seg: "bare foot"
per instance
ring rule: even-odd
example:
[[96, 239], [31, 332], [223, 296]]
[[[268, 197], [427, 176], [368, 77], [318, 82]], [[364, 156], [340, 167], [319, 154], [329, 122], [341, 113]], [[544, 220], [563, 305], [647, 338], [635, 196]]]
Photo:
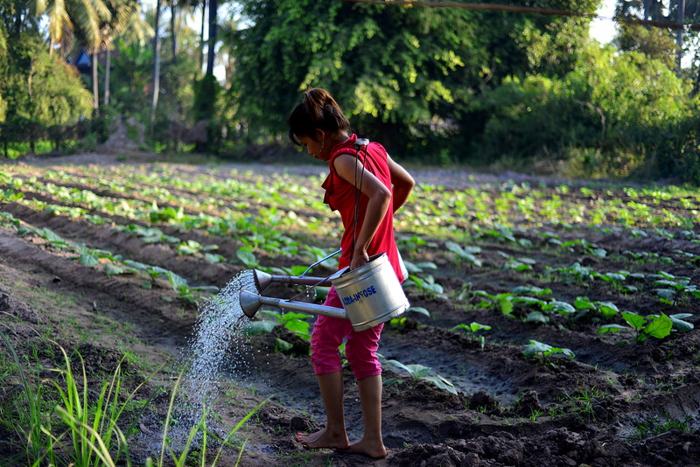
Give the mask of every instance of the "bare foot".
[[330, 432], [325, 428], [317, 432], [308, 434], [296, 433], [295, 438], [306, 449], [318, 449], [322, 448], [341, 449], [347, 449], [349, 445], [349, 441], [345, 431], [339, 432]]
[[381, 459], [387, 457], [387, 450], [381, 441], [374, 440], [370, 441], [363, 438], [359, 441], [348, 446], [347, 450], [342, 448], [342, 452], [347, 453], [364, 455], [374, 459]]

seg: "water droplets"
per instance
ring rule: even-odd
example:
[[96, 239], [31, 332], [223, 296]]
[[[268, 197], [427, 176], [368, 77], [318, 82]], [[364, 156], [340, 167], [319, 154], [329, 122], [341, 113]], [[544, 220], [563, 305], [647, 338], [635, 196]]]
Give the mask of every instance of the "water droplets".
[[191, 419], [195, 420], [199, 418], [205, 405], [209, 405], [221, 369], [224, 363], [233, 374], [244, 371], [245, 341], [242, 335], [243, 313], [239, 302], [240, 292], [244, 290], [257, 293], [253, 270], [244, 270], [236, 276], [215, 296], [206, 301], [200, 308], [200, 315], [195, 327], [194, 336], [190, 344], [188, 351], [192, 360], [190, 368], [184, 378], [182, 392], [187, 399]]

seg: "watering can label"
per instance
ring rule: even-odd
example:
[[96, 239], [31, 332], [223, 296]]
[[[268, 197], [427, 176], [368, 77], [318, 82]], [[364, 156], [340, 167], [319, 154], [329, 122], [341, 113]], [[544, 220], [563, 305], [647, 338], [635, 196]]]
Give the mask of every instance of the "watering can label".
[[372, 285], [351, 295], [346, 296], [342, 298], [343, 304], [345, 305], [349, 305], [356, 302], [373, 295], [377, 293], [377, 291], [374, 285]]

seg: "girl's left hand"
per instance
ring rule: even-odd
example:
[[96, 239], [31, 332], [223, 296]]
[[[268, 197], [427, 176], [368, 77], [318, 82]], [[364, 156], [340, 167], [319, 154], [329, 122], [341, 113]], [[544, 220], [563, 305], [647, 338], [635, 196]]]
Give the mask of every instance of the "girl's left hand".
[[363, 265], [369, 262], [369, 257], [366, 249], [359, 249], [354, 252], [350, 265], [350, 269], [354, 269]]

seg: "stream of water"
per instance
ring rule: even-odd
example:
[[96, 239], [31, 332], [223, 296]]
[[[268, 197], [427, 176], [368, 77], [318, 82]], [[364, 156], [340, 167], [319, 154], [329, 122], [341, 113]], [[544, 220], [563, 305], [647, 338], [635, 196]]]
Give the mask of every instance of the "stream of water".
[[227, 373], [234, 375], [245, 370], [245, 341], [242, 335], [242, 330], [245, 319], [239, 301], [241, 291], [245, 290], [257, 293], [253, 270], [244, 270], [236, 276], [215, 296], [206, 301], [200, 308], [200, 315], [194, 329], [194, 335], [187, 350], [186, 357], [191, 359], [191, 365], [183, 380], [181, 393], [186, 402], [183, 406], [187, 412], [178, 414], [178, 418], [195, 422], [201, 417], [202, 411], [212, 400], [217, 380], [223, 365], [226, 365]]

